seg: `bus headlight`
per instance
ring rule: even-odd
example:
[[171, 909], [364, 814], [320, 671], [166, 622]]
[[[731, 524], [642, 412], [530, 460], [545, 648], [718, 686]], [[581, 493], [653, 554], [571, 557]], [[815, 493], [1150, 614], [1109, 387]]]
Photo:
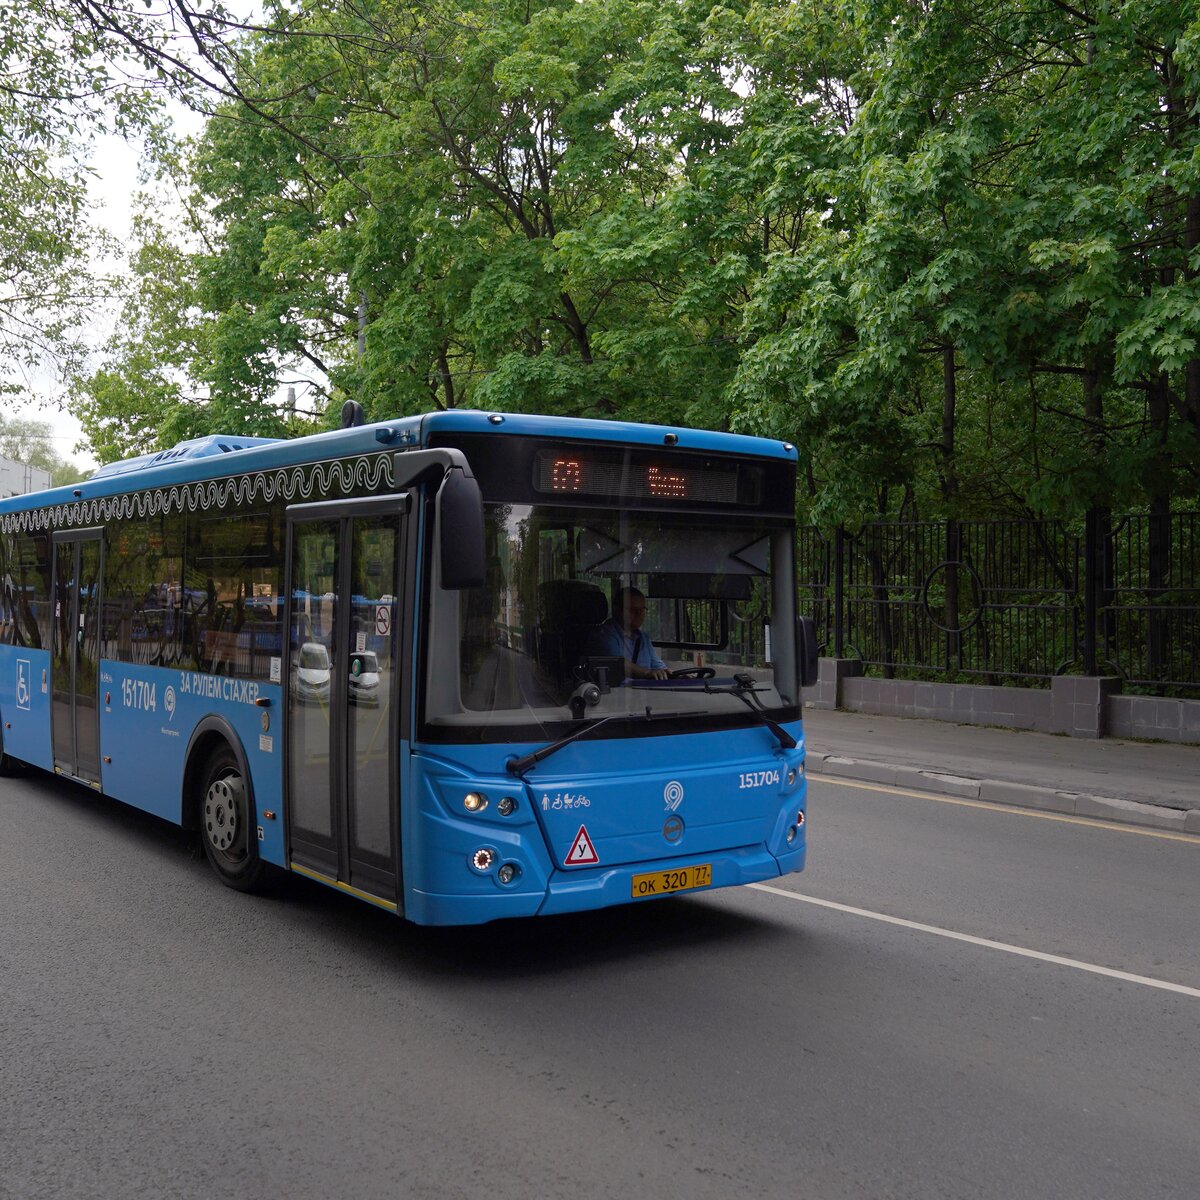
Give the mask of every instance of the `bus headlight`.
[[473, 791], [466, 794], [463, 798], [463, 806], [469, 812], [476, 813], [481, 812], [487, 808], [489, 802], [487, 796], [482, 793]]

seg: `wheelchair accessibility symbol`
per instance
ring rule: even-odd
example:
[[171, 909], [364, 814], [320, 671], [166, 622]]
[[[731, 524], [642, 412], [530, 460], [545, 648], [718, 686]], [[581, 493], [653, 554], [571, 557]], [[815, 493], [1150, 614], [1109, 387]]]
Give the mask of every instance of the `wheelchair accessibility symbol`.
[[30, 677], [31, 673], [31, 661], [20, 659], [16, 661], [17, 668], [16, 691], [16, 705], [19, 710], [29, 711], [31, 699]]

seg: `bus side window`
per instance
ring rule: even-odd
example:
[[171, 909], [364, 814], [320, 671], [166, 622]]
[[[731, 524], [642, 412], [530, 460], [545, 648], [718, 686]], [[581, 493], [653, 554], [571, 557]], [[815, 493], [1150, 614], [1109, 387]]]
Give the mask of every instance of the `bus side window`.
[[8, 632], [3, 639], [16, 645], [36, 649], [50, 646], [50, 620], [51, 622], [49, 534], [40, 533], [29, 535], [18, 534], [11, 537], [5, 563], [3, 577], [0, 581], [6, 594]]
[[212, 516], [201, 516], [188, 521], [187, 585], [200, 597], [195, 613], [195, 641], [201, 670], [245, 677], [268, 676], [270, 658], [283, 652], [282, 607], [278, 600], [282, 593], [282, 554], [275, 513], [259, 510], [237, 510]]
[[15, 636], [16, 587], [12, 572], [13, 560], [13, 537], [0, 532], [0, 644], [12, 644]]

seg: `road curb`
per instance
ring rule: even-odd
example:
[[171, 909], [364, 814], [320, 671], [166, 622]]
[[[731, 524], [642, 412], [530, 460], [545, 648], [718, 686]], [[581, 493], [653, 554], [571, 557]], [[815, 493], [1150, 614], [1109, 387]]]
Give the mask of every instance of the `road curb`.
[[1117, 798], [1000, 780], [973, 778], [921, 768], [872, 760], [855, 759], [839, 755], [809, 752], [806, 759], [808, 776], [850, 779], [969, 799], [1186, 833], [1200, 834], [1200, 808], [1180, 809]]

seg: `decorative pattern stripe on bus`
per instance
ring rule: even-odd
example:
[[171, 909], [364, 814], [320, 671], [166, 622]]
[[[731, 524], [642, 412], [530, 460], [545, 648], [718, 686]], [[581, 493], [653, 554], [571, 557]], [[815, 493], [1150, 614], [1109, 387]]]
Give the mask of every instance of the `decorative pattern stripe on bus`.
[[384, 453], [168, 486], [0, 515], [0, 533], [26, 534], [54, 528], [88, 527], [115, 520], [185, 511], [193, 512], [218, 510], [259, 498], [270, 503], [280, 496], [289, 502], [349, 495], [358, 487], [373, 492], [393, 483], [391, 454]]

